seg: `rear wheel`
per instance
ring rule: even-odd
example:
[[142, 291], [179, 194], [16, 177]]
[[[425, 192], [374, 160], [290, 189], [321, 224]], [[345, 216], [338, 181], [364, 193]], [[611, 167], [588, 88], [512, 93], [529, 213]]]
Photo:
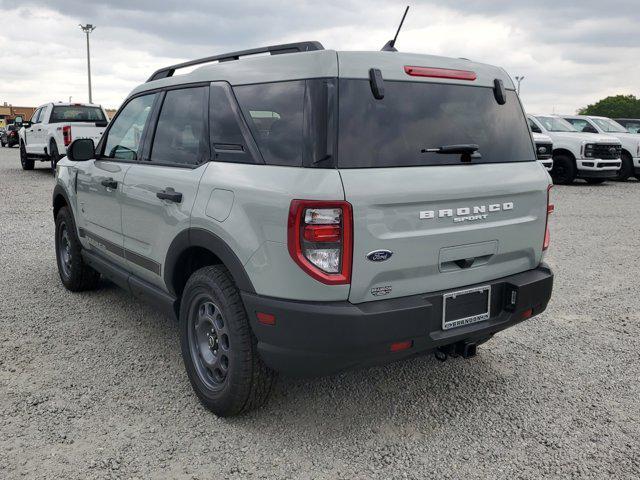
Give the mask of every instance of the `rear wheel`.
[[605, 182], [607, 180], [603, 178], [587, 178], [585, 179], [588, 184], [596, 185], [597, 184], [601, 184]]
[[26, 149], [23, 143], [20, 143], [20, 157], [21, 165], [23, 170], [33, 170], [34, 166], [34, 160], [27, 157], [27, 154]]
[[570, 157], [566, 155], [558, 155], [553, 158], [554, 162], [551, 175], [555, 184], [566, 185], [572, 184], [576, 176], [576, 168], [574, 160]]
[[76, 233], [75, 225], [71, 211], [66, 207], [62, 207], [56, 216], [55, 224], [56, 230], [55, 240], [56, 256], [59, 275], [62, 282], [67, 289], [74, 292], [89, 290], [95, 288], [98, 282], [100, 277], [99, 273], [94, 270], [85, 263], [81, 253], [82, 247]]
[[58, 150], [57, 145], [55, 141], [52, 141], [50, 145], [49, 154], [51, 165], [51, 169], [55, 171], [58, 160], [59, 162], [60, 156]]
[[2, 147], [5, 147], [6, 145], [6, 143], [2, 140], [0, 140], [0, 143]]
[[243, 413], [262, 406], [269, 397], [276, 374], [263, 363], [257, 352], [257, 341], [251, 329], [239, 292], [226, 268], [222, 266], [209, 266], [196, 271], [189, 279], [183, 293], [180, 311], [180, 323], [182, 355], [190, 382], [203, 405], [219, 416], [231, 416]]
[[619, 181], [627, 181], [629, 177], [630, 177], [634, 174], [634, 170], [633, 161], [631, 156], [625, 152], [623, 152], [621, 158], [621, 167], [615, 179]]

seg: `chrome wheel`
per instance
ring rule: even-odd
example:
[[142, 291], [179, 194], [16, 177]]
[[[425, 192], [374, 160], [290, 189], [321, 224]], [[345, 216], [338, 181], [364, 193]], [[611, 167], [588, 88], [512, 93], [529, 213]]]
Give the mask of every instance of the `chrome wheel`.
[[204, 296], [194, 301], [191, 311], [189, 326], [189, 339], [191, 356], [199, 378], [209, 389], [216, 390], [222, 388], [226, 381], [229, 368], [230, 342], [226, 323], [220, 308], [207, 297]]

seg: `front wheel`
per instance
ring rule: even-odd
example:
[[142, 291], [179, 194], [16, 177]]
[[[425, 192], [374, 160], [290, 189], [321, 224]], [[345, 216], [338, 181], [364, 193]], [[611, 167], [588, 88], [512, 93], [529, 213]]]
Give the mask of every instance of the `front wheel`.
[[226, 268], [217, 265], [205, 267], [192, 274], [185, 287], [181, 302], [180, 315], [181, 349], [186, 370], [193, 389], [203, 405], [219, 416], [232, 416], [247, 412], [261, 406], [267, 401], [277, 375], [263, 363], [257, 351], [257, 341], [252, 331], [238, 290]]
[[566, 155], [559, 155], [554, 158], [553, 167], [551, 173], [551, 175], [555, 184], [566, 185], [572, 184], [576, 176], [576, 168], [574, 160], [570, 157]]
[[34, 166], [34, 161], [33, 159], [29, 159], [27, 155], [26, 149], [23, 143], [20, 143], [20, 157], [21, 165], [23, 170], [33, 170]]
[[621, 167], [615, 179], [619, 181], [626, 181], [633, 175], [634, 171], [634, 167], [632, 157], [626, 153], [623, 153], [621, 157]]
[[77, 236], [74, 220], [71, 211], [66, 207], [62, 207], [56, 215], [55, 224], [55, 240], [56, 256], [59, 275], [63, 284], [68, 290], [76, 292], [94, 289], [97, 285], [100, 277], [99, 273], [94, 270], [85, 263], [82, 257], [82, 246]]

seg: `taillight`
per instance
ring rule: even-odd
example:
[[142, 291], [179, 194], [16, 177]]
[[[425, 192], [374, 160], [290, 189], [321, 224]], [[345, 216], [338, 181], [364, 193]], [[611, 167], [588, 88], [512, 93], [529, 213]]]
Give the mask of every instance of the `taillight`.
[[453, 79], [471, 81], [477, 80], [477, 74], [472, 71], [438, 68], [414, 66], [404, 66], [405, 73], [411, 76], [428, 77], [434, 78]]
[[547, 207], [545, 227], [545, 232], [543, 246], [543, 251], [547, 250], [549, 246], [550, 242], [549, 219], [549, 215], [554, 212], [555, 207], [551, 202], [551, 190], [554, 185], [549, 185], [547, 191]]
[[352, 221], [352, 206], [346, 201], [324, 201], [294, 200], [291, 202], [288, 223], [288, 250], [293, 260], [307, 273], [320, 282], [331, 285], [344, 284], [350, 283], [351, 275], [353, 226]]
[[70, 145], [72, 141], [71, 132], [71, 127], [67, 125], [68, 126], [63, 126], [62, 130], [64, 146], [66, 146]]

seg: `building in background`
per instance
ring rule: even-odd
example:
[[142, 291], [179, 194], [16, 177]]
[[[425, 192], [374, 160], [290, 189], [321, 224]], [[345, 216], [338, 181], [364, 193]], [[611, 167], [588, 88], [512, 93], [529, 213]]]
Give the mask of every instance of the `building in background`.
[[29, 107], [15, 106], [8, 104], [5, 101], [0, 107], [0, 126], [5, 126], [9, 124], [13, 123], [16, 116], [21, 115], [25, 119], [30, 119], [37, 107]]

